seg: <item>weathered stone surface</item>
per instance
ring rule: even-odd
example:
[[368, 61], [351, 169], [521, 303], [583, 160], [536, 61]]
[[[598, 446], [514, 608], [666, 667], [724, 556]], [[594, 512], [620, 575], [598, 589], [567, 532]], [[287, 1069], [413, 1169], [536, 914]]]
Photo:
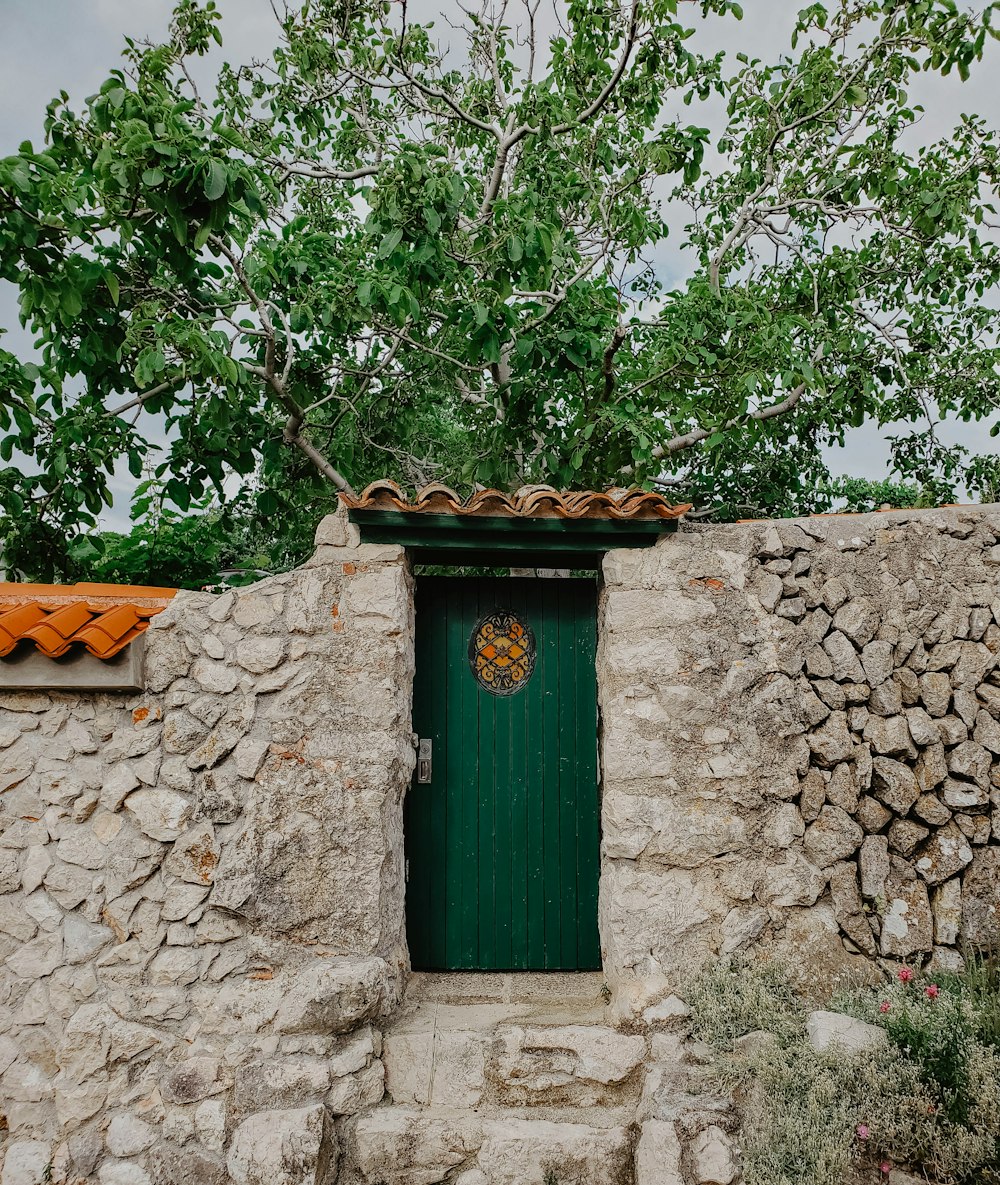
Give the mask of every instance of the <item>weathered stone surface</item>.
[[276, 1029], [286, 1033], [303, 1033], [307, 1032], [340, 1033], [346, 1032], [368, 1021], [385, 1015], [394, 1003], [392, 979], [388, 965], [379, 957], [355, 959], [322, 959], [300, 970], [287, 986], [275, 1022]]
[[687, 810], [670, 798], [657, 798], [610, 791], [605, 796], [602, 815], [603, 849], [606, 858], [648, 859], [676, 867], [694, 867], [724, 853], [741, 850], [748, 842], [745, 822], [730, 809], [710, 803], [691, 803]]
[[509, 1118], [486, 1121], [483, 1126], [483, 1141], [478, 1154], [478, 1162], [490, 1185], [544, 1185], [548, 1175], [567, 1185], [617, 1185], [626, 1178], [631, 1168], [631, 1145], [626, 1129], [620, 1127], [602, 1128], [589, 1126], [583, 1123], [564, 1123]]
[[702, 1185], [729, 1185], [736, 1180], [739, 1174], [737, 1159], [732, 1141], [724, 1130], [716, 1125], [711, 1125], [704, 1129], [694, 1138], [691, 1148], [691, 1156], [696, 1180]]
[[863, 831], [846, 812], [832, 805], [826, 805], [822, 809], [817, 820], [806, 831], [803, 843], [805, 853], [809, 860], [818, 867], [825, 868], [853, 854], [860, 845], [864, 837]]
[[887, 1045], [887, 1037], [884, 1029], [837, 1012], [819, 1010], [809, 1013], [806, 1024], [806, 1031], [809, 1042], [817, 1052], [824, 1052], [837, 1048], [847, 1054], [865, 1051]]
[[966, 838], [954, 823], [949, 823], [932, 834], [929, 840], [917, 852], [914, 865], [919, 876], [930, 885], [938, 884], [958, 873], [972, 861], [973, 857], [972, 849]]
[[882, 919], [880, 942], [881, 953], [887, 956], [907, 959], [920, 952], [930, 951], [933, 945], [933, 919], [926, 885], [920, 879], [904, 880], [893, 872], [886, 883], [885, 896], [886, 907]]
[[855, 944], [864, 953], [871, 955], [876, 953], [875, 941], [865, 913], [859, 887], [857, 866], [852, 862], [845, 862], [835, 866], [831, 871], [830, 882], [831, 898], [835, 915], [840, 928]]
[[941, 884], [931, 895], [934, 923], [934, 933], [935, 943], [941, 945], [953, 945], [958, 942], [962, 920], [962, 889], [960, 877]]
[[949, 754], [948, 765], [951, 772], [957, 776], [974, 781], [979, 787], [984, 789], [989, 785], [992, 757], [986, 748], [972, 741], [964, 741]]
[[165, 870], [185, 882], [202, 885], [212, 884], [221, 854], [221, 848], [216, 838], [215, 831], [210, 823], [201, 823], [192, 827], [174, 843], [164, 862]]
[[887, 835], [890, 848], [895, 852], [903, 856], [910, 856], [915, 849], [929, 834], [928, 828], [911, 821], [896, 819], [889, 828]]
[[885, 805], [900, 815], [905, 815], [910, 809], [919, 797], [920, 791], [915, 775], [907, 765], [887, 757], [875, 757], [873, 764], [873, 788], [876, 795]]
[[906, 717], [901, 715], [883, 717], [874, 715], [869, 718], [864, 731], [864, 739], [869, 742], [874, 753], [889, 757], [907, 756], [914, 752]]
[[854, 743], [847, 726], [846, 714], [842, 712], [832, 712], [822, 726], [810, 733], [807, 739], [812, 752], [821, 763], [827, 766], [833, 766], [851, 757], [854, 750]]
[[950, 705], [952, 691], [951, 682], [947, 675], [940, 673], [926, 673], [919, 678], [921, 700], [928, 713], [933, 717], [941, 717], [947, 714]]
[[865, 796], [859, 799], [858, 807], [853, 813], [855, 819], [867, 833], [872, 834], [881, 830], [892, 819], [892, 813], [870, 796]]
[[173, 791], [143, 788], [134, 792], [125, 799], [125, 807], [143, 833], [153, 839], [163, 841], [171, 841], [179, 838], [188, 827], [193, 811], [191, 803], [185, 798]]
[[882, 835], [868, 835], [861, 845], [859, 860], [861, 891], [864, 897], [871, 899], [884, 898], [886, 882], [890, 872], [887, 837]]
[[339, 1150], [336, 1137], [324, 1108], [319, 1105], [298, 1109], [262, 1111], [248, 1118], [235, 1131], [225, 1160], [231, 1178], [239, 1185], [332, 1185], [335, 1178]]
[[832, 661], [834, 678], [842, 682], [863, 683], [865, 678], [863, 669], [856, 648], [842, 632], [834, 631], [821, 643]]
[[571, 1103], [575, 1105], [593, 1105], [615, 1096], [606, 1089], [618, 1086], [633, 1074], [645, 1057], [646, 1047], [643, 1037], [622, 1035], [613, 1029], [588, 1025], [563, 1025], [551, 1027], [500, 1026], [488, 1063], [487, 1074], [497, 1082], [503, 1098], [513, 1104], [534, 1103]]
[[977, 948], [993, 949], [1000, 943], [1000, 848], [990, 847], [976, 852], [962, 878], [962, 936], [964, 941]]
[[642, 1124], [635, 1154], [635, 1185], [685, 1185], [681, 1162], [682, 1149], [673, 1123], [661, 1120], [651, 1119]]
[[[400, 1107], [382, 1107], [358, 1118], [347, 1138], [362, 1179], [369, 1185], [433, 1185], [444, 1180], [450, 1171], [475, 1154], [482, 1141], [482, 1121], [475, 1115], [453, 1113], [445, 1115]], [[492, 1185], [496, 1178], [488, 1177]]]

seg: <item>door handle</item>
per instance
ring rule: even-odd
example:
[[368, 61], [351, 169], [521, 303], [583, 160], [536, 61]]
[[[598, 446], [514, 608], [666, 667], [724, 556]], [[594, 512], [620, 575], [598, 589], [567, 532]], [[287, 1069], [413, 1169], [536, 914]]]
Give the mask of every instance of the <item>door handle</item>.
[[428, 738], [420, 738], [418, 743], [417, 772], [416, 780], [418, 784], [429, 784], [432, 780], [432, 740]]

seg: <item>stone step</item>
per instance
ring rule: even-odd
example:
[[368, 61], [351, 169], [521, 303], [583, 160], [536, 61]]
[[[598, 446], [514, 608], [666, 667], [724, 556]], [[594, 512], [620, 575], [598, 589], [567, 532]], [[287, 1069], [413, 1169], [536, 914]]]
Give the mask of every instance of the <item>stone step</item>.
[[616, 1106], [638, 1097], [642, 1065], [648, 1053], [646, 1038], [621, 1033], [609, 1026], [599, 976], [538, 976], [525, 977], [536, 982], [528, 986], [510, 984], [520, 976], [427, 976], [410, 985], [400, 1012], [384, 1033], [383, 1046], [387, 1094], [399, 1105], [485, 1108]]
[[448, 1179], [458, 1185], [544, 1185], [554, 1177], [562, 1185], [618, 1185], [632, 1176], [632, 1135], [625, 1125], [601, 1127], [582, 1120], [579, 1111], [569, 1112], [575, 1118], [564, 1120], [480, 1116], [465, 1110], [436, 1107], [414, 1108], [391, 1106], [377, 1109], [350, 1122], [344, 1130], [344, 1157], [339, 1178], [363, 1185], [426, 1185]]

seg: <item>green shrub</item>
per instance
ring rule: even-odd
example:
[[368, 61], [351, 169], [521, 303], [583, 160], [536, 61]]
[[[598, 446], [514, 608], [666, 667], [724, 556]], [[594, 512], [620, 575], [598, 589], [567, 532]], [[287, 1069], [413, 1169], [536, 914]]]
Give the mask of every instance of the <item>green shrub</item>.
[[[1000, 1185], [1000, 1049], [995, 1040], [999, 994], [996, 970], [973, 964], [968, 972], [931, 983], [911, 976], [879, 990], [866, 989], [838, 999], [835, 1007], [884, 1028], [890, 1041], [883, 1047], [850, 1057], [839, 1052], [817, 1053], [805, 1040], [803, 1022], [806, 1010], [773, 966], [758, 968], [739, 963], [712, 968], [693, 984], [688, 994], [694, 1033], [719, 1050], [715, 1071], [722, 1084], [733, 1091], [742, 1108], [746, 1185], [843, 1185], [852, 1169], [865, 1168], [877, 1180], [883, 1164], [909, 1165], [941, 1184]], [[760, 1029], [774, 1034], [775, 1039], [733, 1044], [742, 1035]]]

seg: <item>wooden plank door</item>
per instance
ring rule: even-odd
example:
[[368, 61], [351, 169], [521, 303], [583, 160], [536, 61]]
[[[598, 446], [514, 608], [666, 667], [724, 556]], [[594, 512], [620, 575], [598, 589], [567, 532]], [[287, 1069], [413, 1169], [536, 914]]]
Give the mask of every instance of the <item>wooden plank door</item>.
[[407, 865], [407, 929], [412, 966], [424, 970], [600, 969], [597, 921], [599, 862], [599, 804], [597, 764], [596, 583], [585, 579], [419, 577], [416, 598], [416, 671], [413, 712], [414, 731], [432, 743], [430, 782], [414, 781], [407, 798], [404, 821]]

